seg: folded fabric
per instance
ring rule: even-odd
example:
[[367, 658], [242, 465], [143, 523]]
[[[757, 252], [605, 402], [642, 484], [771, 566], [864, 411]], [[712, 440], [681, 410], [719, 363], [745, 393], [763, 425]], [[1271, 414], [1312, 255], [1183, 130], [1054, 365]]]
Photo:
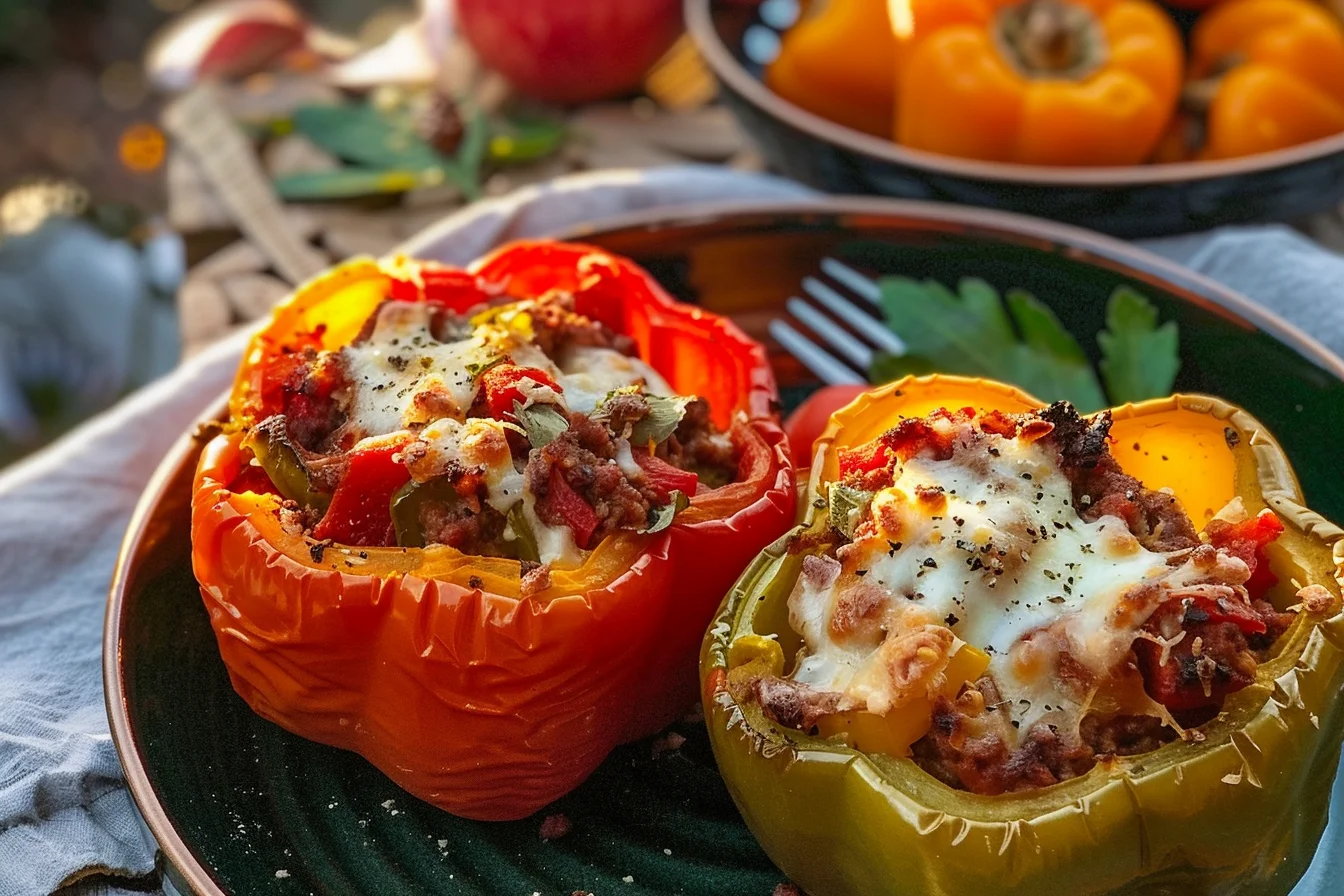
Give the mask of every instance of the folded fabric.
[[[228, 385], [247, 336], [240, 334], [212, 347], [36, 457], [0, 475], [0, 896], [43, 894], [92, 872], [133, 877], [153, 872], [154, 846], [141, 834], [108, 732], [100, 670], [101, 632], [106, 592], [121, 537], [140, 491], [168, 447]], [[643, 208], [732, 199], [802, 199], [813, 194], [788, 181], [713, 168], [681, 167], [643, 172], [604, 172], [566, 178], [472, 207], [444, 221], [408, 246], [408, 252], [463, 264], [503, 240], [543, 234]], [[1338, 349], [1344, 348], [1344, 326], [1336, 300], [1344, 283], [1344, 262], [1283, 230], [1265, 228], [1221, 233], [1159, 248], [1255, 298]], [[1333, 822], [1317, 860], [1295, 896], [1325, 896], [1339, 876], [1343, 835]], [[101, 883], [80, 889], [89, 893], [115, 892]]]

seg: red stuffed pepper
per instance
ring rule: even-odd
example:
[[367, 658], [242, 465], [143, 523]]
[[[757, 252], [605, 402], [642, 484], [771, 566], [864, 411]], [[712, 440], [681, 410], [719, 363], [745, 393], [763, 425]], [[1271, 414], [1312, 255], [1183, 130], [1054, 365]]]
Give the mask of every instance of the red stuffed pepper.
[[351, 261], [300, 289], [253, 341], [237, 374], [223, 431], [206, 446], [196, 475], [192, 522], [194, 568], [234, 687], [257, 713], [304, 737], [360, 752], [410, 793], [459, 815], [490, 820], [524, 817], [580, 784], [616, 744], [652, 734], [695, 700], [695, 658], [704, 627], [742, 567], [794, 520], [793, 470], [776, 415], [776, 388], [762, 348], [725, 319], [673, 301], [631, 262], [579, 245], [519, 242], [462, 271], [414, 261]]

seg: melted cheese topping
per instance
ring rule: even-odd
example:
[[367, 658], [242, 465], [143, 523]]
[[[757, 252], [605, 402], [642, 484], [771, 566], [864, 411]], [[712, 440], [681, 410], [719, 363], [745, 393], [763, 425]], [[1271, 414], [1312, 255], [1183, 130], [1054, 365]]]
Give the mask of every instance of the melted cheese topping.
[[[915, 658], [901, 653], [904, 636], [933, 624], [990, 654], [990, 672], [1024, 733], [1039, 720], [1075, 724], [1089, 697], [1060, 686], [1057, 661], [1064, 650], [1099, 680], [1111, 674], [1126, 660], [1137, 633], [1166, 594], [1208, 580], [1209, 572], [1188, 562], [1171, 566], [1166, 555], [1144, 550], [1121, 520], [1110, 515], [1085, 523], [1072, 505], [1071, 484], [1055, 464], [1051, 450], [1032, 442], [976, 433], [971, 444], [959, 438], [950, 460], [914, 457], [901, 467], [893, 485], [876, 494], [866, 513], [873, 522], [854, 543], [838, 549], [837, 560], [810, 557], [789, 602], [791, 623], [807, 646], [794, 678], [843, 695], [842, 707], [884, 713], [903, 702], [900, 670]], [[1221, 573], [1244, 580], [1245, 563], [1220, 554]]]
[[514, 365], [544, 370], [563, 388], [561, 397], [544, 385], [524, 386], [528, 398], [559, 404], [567, 410], [591, 414], [607, 393], [638, 384], [651, 394], [673, 395], [666, 381], [645, 361], [602, 347], [576, 347], [566, 351], [557, 363], [507, 324], [508, 315], [497, 315], [475, 326], [470, 336], [453, 342], [439, 343], [430, 332], [430, 307], [422, 303], [389, 302], [382, 306], [369, 340], [341, 349], [340, 358], [351, 386], [347, 428], [358, 438], [395, 432], [443, 418], [463, 419], [475, 400], [480, 383], [470, 372], [506, 355]]
[[[411, 467], [416, 480], [426, 481], [456, 465], [483, 473], [489, 505], [505, 515], [521, 504], [523, 515], [536, 540], [541, 562], [561, 566], [577, 566], [585, 557], [567, 526], [549, 527], [536, 516], [531, 494], [525, 494], [523, 473], [516, 469], [504, 434], [510, 424], [466, 416], [478, 396], [479, 379], [471, 373], [504, 356], [518, 366], [542, 369], [560, 385], [562, 392], [528, 380], [519, 385], [527, 403], [551, 403], [568, 411], [591, 414], [608, 393], [639, 384], [649, 394], [674, 395], [665, 380], [644, 361], [604, 347], [575, 346], [553, 360], [530, 341], [528, 301], [482, 315], [463, 339], [440, 343], [431, 332], [432, 309], [424, 303], [387, 302], [381, 307], [368, 340], [342, 348], [339, 355], [350, 386], [345, 433], [353, 440], [366, 441], [406, 430], [418, 430], [420, 451]], [[640, 473], [625, 442], [620, 442], [618, 463], [629, 476]], [[513, 539], [512, 524], [505, 531], [505, 539]]]

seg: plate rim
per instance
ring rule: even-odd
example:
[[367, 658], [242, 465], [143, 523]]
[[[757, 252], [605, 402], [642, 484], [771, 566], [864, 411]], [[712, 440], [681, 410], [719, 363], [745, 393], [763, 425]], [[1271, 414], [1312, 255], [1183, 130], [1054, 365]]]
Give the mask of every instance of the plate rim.
[[937, 174], [1022, 186], [1086, 188], [1173, 187], [1223, 178], [1260, 175], [1344, 153], [1344, 133], [1277, 150], [1234, 159], [1076, 168], [973, 160], [915, 149], [832, 122], [781, 97], [744, 68], [720, 37], [712, 16], [721, 0], [684, 0], [683, 12], [688, 34], [718, 79], [757, 108], [810, 137], [877, 161]]
[[[997, 240], [1062, 252], [1080, 262], [1155, 283], [1213, 312], [1257, 328], [1343, 382], [1344, 361], [1309, 334], [1231, 288], [1144, 248], [1082, 228], [1015, 213], [922, 201], [872, 197], [828, 196], [814, 199], [718, 200], [624, 212], [554, 229], [550, 238], [583, 241], [619, 231], [671, 229], [753, 217], [862, 217], [901, 219], [954, 231], [963, 230]], [[210, 400], [196, 422], [174, 441], [139, 495], [121, 543], [109, 588], [102, 638], [103, 691], [110, 732], [135, 806], [167, 864], [200, 896], [229, 896], [175, 828], [150, 779], [141, 744], [130, 722], [121, 647], [126, 603], [133, 570], [145, 546], [149, 524], [169, 485], [199, 453], [196, 424], [217, 421], [226, 409], [227, 392]], [[387, 254], [412, 254], [433, 242], [442, 225], [432, 225]]]

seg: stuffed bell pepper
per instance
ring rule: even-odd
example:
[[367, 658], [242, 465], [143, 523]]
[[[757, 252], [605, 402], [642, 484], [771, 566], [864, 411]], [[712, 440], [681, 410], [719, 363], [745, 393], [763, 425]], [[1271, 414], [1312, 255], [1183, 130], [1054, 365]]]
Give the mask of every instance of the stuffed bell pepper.
[[228, 420], [203, 452], [196, 476], [192, 518], [193, 566], [234, 686], [257, 713], [302, 736], [359, 752], [410, 793], [457, 814], [480, 819], [522, 818], [578, 785], [616, 744], [655, 732], [695, 701], [695, 655], [706, 623], [742, 568], [794, 521], [793, 472], [776, 414], [774, 381], [762, 350], [729, 321], [673, 301], [635, 265], [588, 246], [522, 242], [502, 249], [465, 271], [414, 261], [353, 260], [301, 288], [252, 341], [230, 395]]
[[703, 697], [717, 761], [744, 818], [772, 858], [812, 896], [998, 893], [1287, 893], [1305, 870], [1322, 835], [1344, 727], [1344, 625], [1340, 593], [1344, 532], [1303, 506], [1300, 488], [1280, 447], [1251, 415], [1218, 399], [1187, 395], [1129, 405], [1088, 417], [990, 381], [937, 376], [909, 378], [862, 396], [834, 415], [815, 447], [804, 522], [761, 555], [731, 593], [701, 652]]

